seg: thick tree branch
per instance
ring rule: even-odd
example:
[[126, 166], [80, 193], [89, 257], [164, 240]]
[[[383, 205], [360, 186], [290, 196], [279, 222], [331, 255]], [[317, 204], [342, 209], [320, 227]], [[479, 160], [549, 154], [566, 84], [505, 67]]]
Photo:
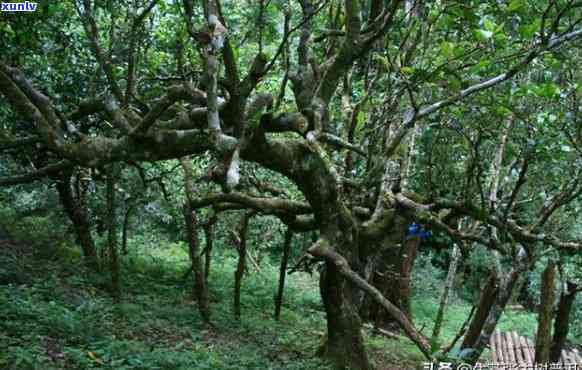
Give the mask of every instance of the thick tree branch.
[[359, 154], [364, 157], [367, 157], [368, 155], [365, 150], [338, 137], [329, 133], [322, 133], [318, 136], [321, 140], [338, 148], [342, 148], [350, 150], [355, 152]]
[[199, 208], [213, 205], [221, 203], [235, 203], [264, 213], [273, 214], [289, 214], [300, 215], [313, 213], [311, 207], [306, 203], [278, 198], [256, 197], [237, 192], [223, 193], [210, 194], [198, 199], [192, 200], [192, 204], [193, 208]]
[[10, 186], [19, 184], [28, 183], [45, 178], [45, 177], [58, 174], [69, 168], [73, 167], [73, 163], [67, 160], [62, 160], [62, 161], [52, 164], [33, 172], [27, 174], [10, 177], [0, 178], [0, 187], [5, 186]]
[[9, 72], [9, 69], [1, 68], [5, 66], [0, 63], [0, 90], [16, 111], [31, 121], [35, 122], [40, 136], [48, 147], [56, 149], [61, 145], [63, 139], [59, 128], [52, 125], [50, 121], [13, 80], [4, 72]]
[[147, 132], [155, 123], [162, 114], [171, 106], [179, 100], [184, 100], [196, 105], [202, 105], [206, 103], [206, 97], [203, 92], [189, 85], [175, 85], [168, 88], [167, 93], [156, 102], [145, 116], [139, 127], [134, 130], [134, 132]]
[[40, 138], [36, 136], [27, 136], [29, 137], [24, 137], [11, 139], [7, 140], [0, 140], [0, 151], [3, 151], [11, 149], [19, 148], [25, 146], [29, 146], [34, 145], [40, 142]]

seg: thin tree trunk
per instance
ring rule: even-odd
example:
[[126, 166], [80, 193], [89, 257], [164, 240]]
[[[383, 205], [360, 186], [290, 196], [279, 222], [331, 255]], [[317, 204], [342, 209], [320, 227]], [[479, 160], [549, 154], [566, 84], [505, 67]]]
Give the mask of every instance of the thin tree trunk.
[[460, 250], [458, 246], [454, 243], [453, 247], [451, 259], [448, 272], [440, 302], [438, 310], [432, 335], [431, 344], [436, 344], [439, 336], [450, 291], [453, 285], [457, 270], [458, 262], [460, 258]]
[[191, 207], [194, 193], [190, 168], [185, 159], [181, 159], [181, 164], [183, 169], [186, 197], [186, 201], [183, 206], [183, 213], [187, 235], [187, 239], [189, 247], [189, 254], [191, 262], [191, 267], [193, 282], [193, 298], [196, 299], [200, 313], [204, 321], [210, 322], [210, 311], [208, 295], [205, 276], [202, 270], [202, 265], [199, 250], [199, 245], [197, 229], [197, 220], [195, 210]]
[[568, 335], [570, 322], [570, 316], [572, 309], [578, 290], [578, 285], [572, 282], [567, 282], [561, 294], [556, 317], [554, 324], [554, 333], [550, 355], [551, 362], [556, 363], [560, 361], [561, 354]]
[[401, 261], [400, 268], [400, 276], [399, 283], [401, 310], [407, 316], [410, 321], [412, 321], [412, 305], [411, 276], [412, 270], [417, 253], [417, 250], [421, 240], [420, 237], [412, 237], [405, 241], [401, 249], [400, 255]]
[[278, 291], [275, 300], [275, 313], [274, 315], [276, 320], [280, 319], [281, 306], [282, 306], [287, 269], [288, 261], [292, 238], [293, 234], [289, 227], [287, 229], [284, 238], [283, 255], [281, 260]]
[[551, 333], [552, 325], [552, 316], [555, 297], [555, 287], [554, 283], [555, 277], [555, 265], [554, 261], [550, 259], [545, 270], [542, 275], [541, 300], [538, 315], [538, 328], [536, 337], [535, 354], [535, 363], [542, 364], [549, 363], [550, 357], [550, 350], [552, 339]]
[[123, 256], [128, 254], [128, 249], [127, 244], [128, 238], [129, 226], [131, 214], [134, 208], [134, 205], [130, 205], [127, 209], [124, 216], [124, 220], [122, 234], [122, 252]]
[[235, 279], [234, 294], [234, 313], [235, 319], [240, 320], [241, 316], [241, 312], [240, 301], [242, 280], [245, 269], [246, 259], [246, 241], [248, 225], [250, 217], [250, 214], [245, 214], [242, 219], [241, 224], [239, 231], [237, 243], [238, 259], [237, 266], [236, 270], [234, 274]]
[[442, 353], [447, 354], [451, 351], [452, 348], [454, 348], [457, 342], [465, 333], [468, 325], [473, 317], [474, 314], [477, 308], [477, 306], [473, 305], [470, 312], [465, 321], [454, 338], [447, 346], [442, 348]]
[[482, 330], [488, 315], [499, 291], [499, 278], [496, 271], [494, 269], [490, 275], [484, 288], [482, 291], [477, 309], [470, 324], [461, 346], [462, 349], [468, 348], [472, 348], [475, 344]]
[[216, 215], [213, 215], [203, 226], [206, 244], [204, 253], [205, 257], [205, 261], [204, 276], [206, 284], [208, 286], [208, 281], [211, 268], [211, 261], [213, 246], [213, 227], [216, 220]]
[[99, 270], [97, 255], [86, 210], [80, 199], [75, 199], [71, 187], [71, 174], [67, 173], [57, 180], [56, 186], [61, 202], [66, 213], [72, 223], [76, 235], [77, 241], [81, 247], [86, 264], [95, 270]]
[[[511, 127], [514, 119], [513, 114], [510, 114], [508, 118], [507, 123], [502, 129], [501, 134], [499, 147], [491, 167], [491, 184], [489, 198], [490, 206], [491, 210], [496, 210], [498, 203], [498, 191], [500, 186], [502, 165], [504, 154]], [[492, 250], [495, 264], [494, 265], [499, 274], [501, 271], [501, 259], [498, 250]], [[498, 239], [498, 232], [497, 228], [493, 227], [491, 232], [494, 239]]]
[[115, 191], [115, 183], [116, 171], [113, 164], [108, 169], [106, 192], [108, 213], [107, 217], [108, 227], [108, 239], [109, 261], [109, 267], [111, 275], [111, 291], [114, 302], [119, 303], [121, 300], [120, 273], [119, 268], [117, 238], [116, 206]]

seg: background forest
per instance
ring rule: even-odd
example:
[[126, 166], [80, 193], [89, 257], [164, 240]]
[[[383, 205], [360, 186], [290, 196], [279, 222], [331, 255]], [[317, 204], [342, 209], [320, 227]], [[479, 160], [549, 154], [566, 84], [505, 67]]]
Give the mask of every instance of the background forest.
[[76, 0], [39, 2], [35, 13], [0, 13], [0, 369], [415, 369], [430, 361], [481, 363], [491, 358], [490, 341], [496, 331], [515, 332], [536, 342], [536, 362], [557, 362], [562, 350], [582, 345], [581, 268], [582, 121], [581, 92], [582, 3], [572, 0], [421, 1], [417, 0]]

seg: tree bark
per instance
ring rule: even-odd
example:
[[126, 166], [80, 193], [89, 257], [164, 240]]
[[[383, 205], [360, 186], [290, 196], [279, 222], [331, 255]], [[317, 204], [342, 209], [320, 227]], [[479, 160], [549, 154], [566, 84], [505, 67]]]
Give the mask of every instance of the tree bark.
[[483, 327], [499, 291], [499, 278], [497, 275], [496, 270], [493, 270], [490, 275], [484, 288], [482, 291], [479, 303], [476, 311], [470, 324], [461, 346], [461, 349], [470, 348], [474, 347], [475, 344], [483, 328]]
[[246, 262], [246, 249], [247, 247], [246, 242], [248, 225], [250, 217], [250, 214], [245, 214], [242, 219], [236, 242], [236, 246], [239, 258], [238, 257], [237, 267], [234, 274], [235, 281], [234, 290], [234, 315], [235, 319], [240, 320], [241, 316], [241, 304], [240, 304], [242, 280], [244, 274]]
[[542, 364], [549, 363], [550, 357], [550, 350], [552, 339], [551, 333], [552, 325], [552, 316], [555, 297], [555, 287], [554, 283], [555, 277], [555, 265], [554, 261], [550, 259], [545, 270], [542, 275], [541, 300], [538, 315], [538, 324], [535, 349], [535, 363]]
[[75, 199], [71, 186], [71, 173], [66, 173], [56, 181], [56, 186], [60, 200], [67, 215], [72, 223], [76, 235], [77, 241], [81, 247], [86, 264], [96, 271], [99, 267], [94, 241], [92, 236], [90, 223], [88, 219], [87, 213], [80, 199]]
[[454, 283], [454, 279], [456, 275], [457, 267], [460, 256], [460, 250], [458, 246], [454, 243], [452, 252], [451, 259], [448, 272], [440, 302], [439, 307], [435, 321], [431, 341], [433, 345], [437, 343], [441, 328], [444, 316], [445, 311], [449, 296], [450, 291]]
[[276, 320], [279, 320], [283, 299], [285, 283], [285, 277], [286, 279], [288, 261], [291, 244], [292, 239], [293, 235], [292, 231], [288, 228], [285, 233], [284, 240], [283, 251], [283, 255], [281, 260], [280, 269], [278, 290], [277, 294], [275, 298], [275, 311], [274, 315]]
[[121, 295], [120, 276], [118, 255], [117, 236], [116, 204], [115, 189], [115, 179], [117, 175], [115, 165], [111, 165], [108, 169], [106, 190], [108, 214], [107, 213], [108, 233], [109, 267], [111, 275], [111, 291], [114, 303], [119, 303], [121, 300]]
[[572, 309], [578, 290], [578, 285], [568, 281], [565, 285], [560, 297], [556, 318], [554, 324], [554, 332], [550, 354], [550, 361], [556, 363], [560, 361], [561, 354], [568, 335], [570, 322], [570, 316]]

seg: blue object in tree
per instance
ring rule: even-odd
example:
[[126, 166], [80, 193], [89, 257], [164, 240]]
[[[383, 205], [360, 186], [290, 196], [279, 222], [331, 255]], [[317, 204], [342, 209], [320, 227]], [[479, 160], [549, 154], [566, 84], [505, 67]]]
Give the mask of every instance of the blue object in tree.
[[423, 230], [421, 231], [420, 231], [419, 235], [422, 241], [426, 240], [432, 236], [432, 232]]
[[432, 236], [432, 232], [424, 230], [418, 223], [414, 222], [408, 226], [408, 228], [406, 234], [406, 236], [419, 236], [422, 240], [426, 240]]
[[406, 235], [409, 236], [414, 236], [418, 235], [421, 229], [419, 224], [415, 223], [413, 223], [409, 225]]

